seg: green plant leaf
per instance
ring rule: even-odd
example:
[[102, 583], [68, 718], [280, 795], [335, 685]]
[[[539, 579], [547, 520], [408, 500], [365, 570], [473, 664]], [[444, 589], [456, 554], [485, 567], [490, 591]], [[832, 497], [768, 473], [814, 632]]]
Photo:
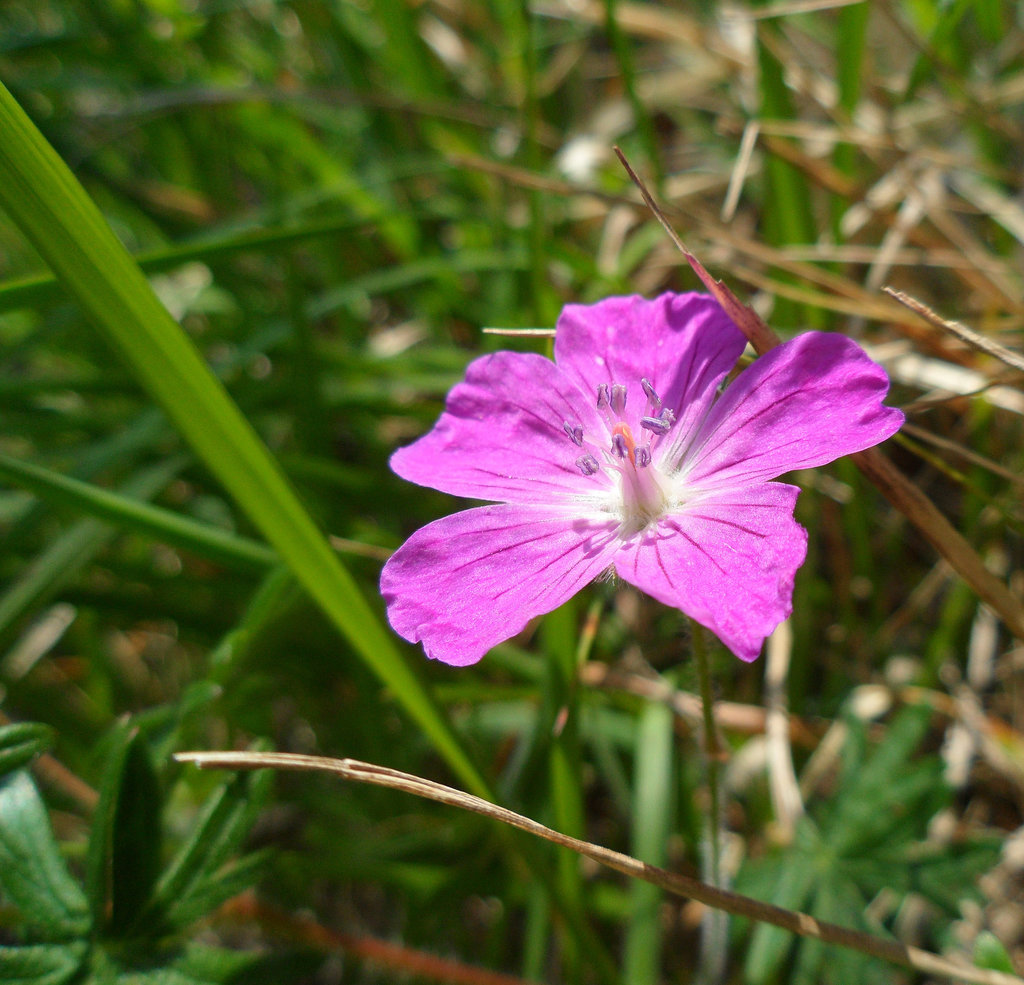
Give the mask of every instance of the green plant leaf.
[[[759, 923], [753, 932], [745, 966], [746, 980], [752, 985], [761, 985], [770, 981], [781, 966], [794, 943], [792, 935], [778, 928]], [[812, 867], [801, 860], [794, 860], [791, 864], [782, 868], [770, 898], [774, 904], [793, 910], [804, 910], [808, 900], [813, 893], [816, 874]]]
[[1001, 971], [1011, 974], [1017, 973], [1013, 961], [1005, 947], [994, 934], [989, 931], [984, 930], [979, 933], [974, 945], [974, 962], [977, 967]]
[[241, 952], [206, 946], [188, 945], [169, 968], [186, 976], [195, 982], [226, 983], [233, 985], [255, 985], [259, 982], [287, 982], [299, 979], [309, 980], [322, 961], [321, 957], [310, 952], [283, 951], [271, 956], [250, 952]]
[[[268, 771], [249, 774], [239, 774], [220, 787], [208, 801], [189, 838], [163, 873], [154, 890], [147, 918], [173, 928], [181, 927], [244, 888], [241, 877], [251, 878], [251, 870], [240, 863], [225, 871], [230, 859], [238, 852], [269, 792], [273, 777]], [[230, 881], [232, 888], [226, 897], [218, 892], [222, 881]]]
[[[978, 839], [936, 850], [926, 839], [930, 820], [949, 800], [951, 792], [943, 780], [941, 763], [936, 756], [920, 755], [919, 748], [931, 724], [932, 712], [926, 705], [900, 709], [887, 724], [884, 740], [869, 746], [865, 722], [850, 714], [841, 779], [831, 800], [815, 807], [814, 818], [802, 817], [790, 846], [741, 870], [738, 887], [791, 909], [804, 910], [816, 918], [884, 935], [887, 929], [866, 920], [867, 903], [884, 890], [901, 894], [914, 890], [955, 917], [965, 897], [973, 896], [976, 878], [996, 861], [996, 845]], [[886, 981], [889, 972], [873, 961], [852, 953], [835, 954], [818, 944], [784, 938], [773, 928], [756, 928], [747, 957], [747, 975], [753, 984], [770, 981], [793, 951], [794, 981]]]
[[168, 925], [184, 928], [213, 912], [224, 903], [248, 889], [257, 881], [268, 865], [274, 853], [270, 848], [250, 853], [231, 861], [217, 871], [215, 875], [194, 882], [188, 894], [172, 904], [167, 915]]
[[145, 741], [137, 729], [122, 726], [106, 765], [89, 843], [87, 882], [95, 926], [109, 936], [124, 936], [135, 926], [158, 878], [160, 859], [160, 790]]
[[311, 952], [285, 951], [271, 955], [191, 944], [182, 948], [116, 958], [105, 956], [94, 962], [87, 985], [230, 985], [263, 985], [268, 982], [281, 983], [310, 980], [323, 958]]
[[13, 947], [0, 946], [0, 985], [62, 985], [77, 975], [89, 945], [83, 941], [65, 944], [42, 944]]
[[84, 934], [89, 926], [88, 902], [68, 872], [53, 835], [46, 810], [30, 777], [21, 770], [0, 779], [0, 893], [17, 909], [28, 926], [30, 937], [47, 941], [60, 941]]
[[53, 740], [53, 731], [49, 726], [39, 723], [16, 723], [0, 727], [0, 777], [25, 765], [37, 755], [50, 747]]

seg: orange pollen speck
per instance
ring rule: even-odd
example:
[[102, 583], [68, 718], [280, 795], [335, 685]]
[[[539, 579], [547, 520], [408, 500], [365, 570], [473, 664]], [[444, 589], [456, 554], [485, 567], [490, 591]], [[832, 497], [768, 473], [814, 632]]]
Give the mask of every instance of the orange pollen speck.
[[612, 438], [617, 434], [622, 436], [627, 447], [630, 462], [635, 466], [636, 462], [636, 448], [635, 441], [630, 428], [625, 422], [617, 422], [612, 429]]

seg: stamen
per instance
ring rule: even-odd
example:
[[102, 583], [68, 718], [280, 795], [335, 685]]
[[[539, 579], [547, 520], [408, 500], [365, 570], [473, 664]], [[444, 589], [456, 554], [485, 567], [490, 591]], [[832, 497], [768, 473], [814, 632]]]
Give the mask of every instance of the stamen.
[[654, 407], [658, 408], [662, 406], [662, 402], [649, 379], [645, 377], [641, 379], [641, 385], [648, 400]]
[[568, 437], [578, 446], [582, 447], [583, 443], [583, 428], [579, 425], [573, 425], [566, 421], [563, 424], [563, 428]]
[[587, 454], [576, 459], [575, 463], [585, 477], [593, 475], [600, 470], [600, 466], [596, 458], [591, 454]]
[[671, 429], [671, 422], [667, 421], [662, 418], [648, 417], [643, 417], [640, 421], [641, 427], [660, 436], [665, 434]]
[[608, 384], [603, 383], [598, 385], [597, 390], [597, 406], [600, 410], [610, 406], [610, 389]]
[[624, 412], [627, 400], [627, 389], [625, 385], [619, 384], [613, 384], [611, 391], [611, 406], [613, 410], [617, 415], [621, 416]]
[[612, 450], [619, 458], [626, 459], [635, 464], [635, 457], [636, 447], [635, 440], [628, 425], [622, 422], [617, 422], [612, 429]]
[[651, 461], [651, 453], [648, 446], [641, 446], [636, 448], [635, 455], [635, 463], [636, 467], [641, 468], [647, 467]]

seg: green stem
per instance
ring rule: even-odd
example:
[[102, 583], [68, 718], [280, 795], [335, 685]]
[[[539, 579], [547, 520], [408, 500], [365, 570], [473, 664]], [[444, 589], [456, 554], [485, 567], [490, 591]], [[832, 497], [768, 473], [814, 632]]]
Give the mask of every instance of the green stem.
[[718, 761], [719, 755], [709, 661], [706, 641], [702, 626], [691, 619], [692, 635], [692, 645], [698, 674], [703, 716], [703, 739], [710, 799], [710, 839], [713, 877], [712, 884], [720, 886], [719, 795]]
[[[706, 881], [716, 888], [722, 889], [720, 828], [719, 750], [707, 643], [703, 627], [691, 619], [692, 646], [699, 681], [703, 718], [703, 741], [710, 803], [708, 822], [708, 842], [710, 849], [710, 871], [704, 874]], [[698, 981], [711, 982], [720, 980], [725, 941], [725, 911], [709, 910], [706, 918]]]

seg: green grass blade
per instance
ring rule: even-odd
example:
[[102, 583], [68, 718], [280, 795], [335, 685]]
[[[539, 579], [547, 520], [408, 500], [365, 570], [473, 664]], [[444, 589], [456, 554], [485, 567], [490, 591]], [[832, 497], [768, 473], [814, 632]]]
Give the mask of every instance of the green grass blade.
[[20, 768], [46, 750], [52, 745], [54, 734], [49, 726], [39, 723], [26, 723], [9, 724], [0, 728], [0, 778]]
[[[329, 238], [351, 231], [362, 223], [361, 219], [345, 216], [340, 218], [255, 229], [242, 229], [214, 235], [205, 235], [192, 241], [146, 251], [135, 256], [136, 263], [148, 274], [170, 271], [194, 261], [206, 262], [243, 253], [254, 252], [288, 246], [320, 238]], [[60, 289], [58, 279], [51, 273], [39, 273], [0, 283], [0, 312], [30, 306], [49, 299]]]
[[461, 780], [475, 792], [487, 796], [489, 788], [416, 674], [403, 658], [378, 617], [308, 515], [263, 443], [183, 332], [160, 303], [145, 278], [75, 178], [6, 89], [0, 85], [0, 202], [169, 418], [355, 649], [421, 728]]
[[124, 529], [133, 529], [216, 562], [246, 570], [262, 570], [275, 563], [277, 555], [263, 544], [199, 522], [145, 502], [80, 481], [0, 453], [0, 478], [26, 489], [55, 504], [69, 506]]
[[[77, 522], [50, 543], [0, 596], [0, 639], [4, 638], [26, 614], [68, 582], [113, 535], [112, 528], [96, 519], [90, 518]], [[165, 487], [179, 470], [179, 463], [163, 461], [147, 468], [131, 478], [124, 486], [120, 495], [130, 498], [149, 498]]]
[[[667, 858], [667, 846], [672, 829], [673, 784], [675, 773], [673, 766], [673, 712], [667, 705], [650, 703], [643, 710], [638, 725], [635, 755], [636, 778], [633, 811], [633, 840], [631, 854], [654, 865], [665, 866]], [[661, 957], [663, 942], [663, 926], [660, 912], [662, 891], [649, 883], [634, 882], [630, 888], [631, 911], [626, 939], [623, 980], [637, 985], [654, 984], [661, 980]]]
[[[870, 9], [868, 4], [860, 3], [843, 7], [837, 14], [836, 45], [837, 81], [839, 92], [839, 106], [847, 120], [852, 120], [862, 94], [865, 76], [864, 67], [867, 31]], [[836, 146], [835, 157], [836, 166], [846, 174], [854, 174], [858, 151], [851, 143], [841, 143]]]

